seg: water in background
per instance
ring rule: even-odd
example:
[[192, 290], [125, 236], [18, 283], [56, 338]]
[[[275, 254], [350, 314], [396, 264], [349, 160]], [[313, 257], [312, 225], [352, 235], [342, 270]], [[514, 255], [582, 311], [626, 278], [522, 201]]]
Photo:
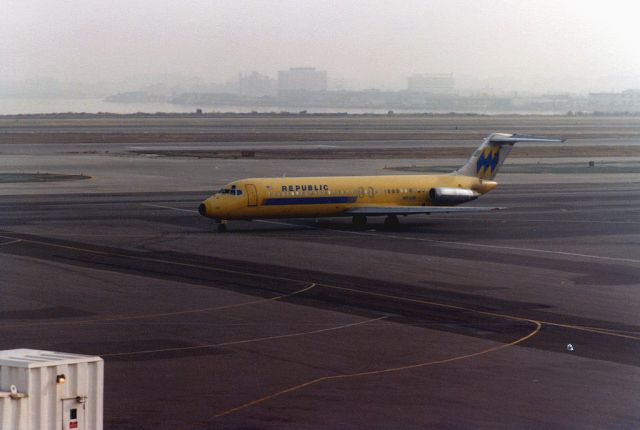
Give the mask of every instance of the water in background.
[[[166, 103], [119, 103], [107, 102], [102, 99], [62, 99], [48, 98], [42, 99], [20, 98], [0, 98], [0, 115], [31, 114], [62, 113], [97, 113], [101, 112], [106, 113], [126, 114], [139, 112], [148, 113], [184, 113], [195, 112], [198, 106], [188, 106]], [[337, 113], [362, 114], [367, 113], [386, 114], [390, 109], [362, 108], [332, 108], [263, 106], [259, 107], [251, 106], [202, 106], [202, 111], [206, 113], [213, 112], [221, 113], [228, 112], [242, 113], [257, 112], [286, 112], [297, 113], [304, 110], [310, 113]], [[406, 109], [392, 109], [396, 113], [421, 113], [425, 112], [442, 113], [448, 113], [449, 111]], [[525, 114], [530, 112], [516, 112], [512, 111], [484, 111], [475, 113], [490, 114], [501, 114], [516, 113]], [[540, 114], [550, 114], [554, 112], [536, 112]]]
[[107, 102], [101, 99], [65, 99], [47, 98], [43, 99], [23, 98], [0, 98], [0, 115], [27, 114], [62, 113], [72, 112], [77, 113], [93, 113], [104, 112], [125, 114], [130, 113], [143, 112], [147, 113], [164, 112], [194, 112], [197, 108], [189, 106], [182, 106], [165, 103], [113, 103]]

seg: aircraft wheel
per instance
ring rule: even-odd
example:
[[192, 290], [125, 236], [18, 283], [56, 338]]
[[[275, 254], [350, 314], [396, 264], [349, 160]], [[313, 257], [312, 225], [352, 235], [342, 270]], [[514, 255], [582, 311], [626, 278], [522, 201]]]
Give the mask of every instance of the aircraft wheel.
[[398, 226], [400, 223], [398, 218], [394, 215], [390, 215], [386, 217], [384, 221], [384, 226], [390, 228]]
[[219, 225], [218, 223], [217, 230], [218, 232], [223, 233], [227, 231], [227, 224], [225, 223], [220, 223]]
[[360, 228], [364, 228], [367, 224], [367, 217], [364, 215], [357, 215], [353, 216], [352, 221], [355, 226]]

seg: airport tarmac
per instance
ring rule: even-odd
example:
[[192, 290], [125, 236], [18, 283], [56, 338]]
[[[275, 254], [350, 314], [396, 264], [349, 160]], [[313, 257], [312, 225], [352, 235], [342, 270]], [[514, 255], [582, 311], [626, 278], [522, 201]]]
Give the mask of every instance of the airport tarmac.
[[499, 187], [472, 205], [508, 207], [489, 214], [406, 217], [398, 229], [384, 229], [379, 218], [364, 230], [355, 230], [347, 217], [316, 220], [263, 220], [231, 222], [228, 234], [218, 234], [212, 221], [198, 216], [196, 206], [214, 187], [237, 177], [266, 175], [282, 169], [298, 173], [386, 173], [385, 164], [424, 163], [420, 160], [304, 160], [298, 161], [264, 160], [203, 160], [86, 154], [12, 154], [0, 171], [61, 171], [93, 175], [90, 180], [2, 185], [0, 201], [0, 349], [27, 347], [100, 355], [105, 359], [105, 429], [249, 429], [404, 428], [538, 429], [635, 428], [640, 421], [640, 191], [638, 174], [498, 174]]

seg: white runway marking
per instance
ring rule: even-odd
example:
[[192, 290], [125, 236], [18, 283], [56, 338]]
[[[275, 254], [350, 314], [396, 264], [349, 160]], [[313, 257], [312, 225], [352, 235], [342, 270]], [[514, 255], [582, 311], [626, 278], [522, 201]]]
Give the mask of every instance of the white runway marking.
[[404, 240], [412, 240], [439, 244], [459, 246], [508, 250], [533, 253], [541, 253], [595, 259], [636, 263], [640, 263], [640, 260], [634, 259], [614, 257], [603, 256], [588, 254], [576, 253], [564, 251], [557, 251], [534, 248], [528, 248], [500, 245], [494, 245], [465, 242], [449, 241], [403, 236], [384, 234], [369, 232], [362, 232], [341, 230], [303, 225], [291, 223], [262, 220], [255, 220], [259, 222], [309, 228], [310, 229], [327, 230], [355, 235], [380, 237]]
[[160, 349], [136, 351], [119, 353], [103, 354], [101, 356], [109, 357], [116, 356], [128, 356], [132, 355], [156, 353], [182, 351], [186, 350], [205, 349], [217, 347], [224, 347], [259, 342], [274, 340], [297, 337], [310, 335], [340, 330], [379, 321], [387, 318], [387, 315], [379, 317], [347, 324], [308, 331], [263, 337], [212, 344], [199, 345], [184, 347], [166, 348]]
[[410, 237], [391, 235], [385, 235], [373, 233], [349, 232], [358, 234], [376, 236], [380, 236], [398, 239], [412, 240], [451, 245], [483, 248], [496, 249], [535, 253], [539, 253], [577, 257], [595, 259], [616, 261], [636, 263], [640, 263], [640, 260], [616, 257], [601, 256], [597, 255], [577, 253], [565, 251], [557, 251], [534, 248], [529, 248], [501, 245], [495, 245], [472, 243], [466, 242], [448, 241]]
[[[254, 220], [254, 221], [263, 223], [288, 226], [300, 227], [317, 230], [327, 230], [346, 234], [387, 238], [403, 240], [409, 240], [448, 245], [476, 248], [495, 249], [542, 254], [557, 255], [611, 261], [617, 261], [631, 263], [640, 263], [639, 259], [612, 257], [570, 252], [566, 251], [557, 251], [534, 248], [528, 248], [503, 245], [497, 245], [483, 244], [468, 242], [448, 241], [387, 234], [342, 230], [320, 227], [304, 225], [280, 221], [260, 220]], [[149, 206], [188, 212], [198, 212], [194, 210], [189, 210], [167, 206], [148, 204], [142, 204], [145, 206]]]
[[168, 206], [154, 204], [142, 203], [140, 205], [149, 207], [153, 207], [167, 209], [185, 212], [193, 213], [197, 213], [197, 210], [192, 210], [179, 208]]
[[[515, 219], [511, 218], [488, 218], [483, 218], [483, 222], [488, 220], [498, 222], [538, 222], [561, 223], [570, 223], [601, 224], [640, 224], [640, 221], [614, 221], [592, 220], [562, 220], [540, 219], [527, 219], [519, 218]], [[453, 219], [444, 217], [431, 216], [430, 220], [432, 219], [442, 220]], [[469, 220], [473, 221], [473, 218], [465, 217], [457, 217], [456, 215], [455, 220]]]

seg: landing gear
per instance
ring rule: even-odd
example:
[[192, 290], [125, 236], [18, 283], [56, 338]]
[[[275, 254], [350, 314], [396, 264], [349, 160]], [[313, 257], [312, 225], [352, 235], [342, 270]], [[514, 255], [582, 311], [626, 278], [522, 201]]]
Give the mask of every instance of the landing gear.
[[223, 233], [227, 231], [227, 225], [228, 221], [226, 220], [217, 220], [218, 226], [217, 225], [217, 230], [219, 233]]
[[385, 218], [384, 222], [384, 226], [388, 228], [392, 228], [396, 227], [400, 224], [399, 220], [396, 215], [390, 215]]
[[359, 228], [363, 228], [366, 227], [367, 223], [367, 217], [364, 215], [354, 215], [352, 219], [353, 225]]

